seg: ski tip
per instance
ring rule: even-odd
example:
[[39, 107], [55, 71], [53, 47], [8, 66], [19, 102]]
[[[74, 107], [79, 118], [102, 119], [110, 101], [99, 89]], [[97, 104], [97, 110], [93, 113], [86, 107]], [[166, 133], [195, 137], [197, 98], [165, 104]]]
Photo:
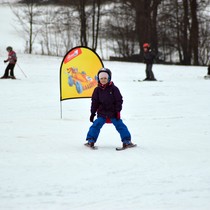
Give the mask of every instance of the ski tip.
[[126, 147], [118, 147], [117, 146], [116, 151], [120, 151], [133, 148], [138, 146], [136, 145], [138, 144], [133, 144], [132, 146]]
[[133, 80], [133, 82], [141, 82], [143, 81], [139, 79], [137, 80]]
[[93, 150], [97, 150], [99, 148], [96, 146], [91, 146], [87, 143], [86, 143], [83, 145]]

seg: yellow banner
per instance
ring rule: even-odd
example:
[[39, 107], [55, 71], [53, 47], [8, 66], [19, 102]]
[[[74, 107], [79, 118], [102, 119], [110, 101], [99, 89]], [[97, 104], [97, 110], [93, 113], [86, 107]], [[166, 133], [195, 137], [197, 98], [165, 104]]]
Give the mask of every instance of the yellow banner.
[[61, 64], [60, 71], [60, 100], [62, 101], [63, 100], [77, 98], [88, 98], [92, 96], [92, 93], [94, 89], [97, 85], [97, 74], [99, 70], [103, 67], [103, 64], [100, 58], [94, 51], [89, 48], [85, 47], [76, 47], [72, 49], [65, 55]]

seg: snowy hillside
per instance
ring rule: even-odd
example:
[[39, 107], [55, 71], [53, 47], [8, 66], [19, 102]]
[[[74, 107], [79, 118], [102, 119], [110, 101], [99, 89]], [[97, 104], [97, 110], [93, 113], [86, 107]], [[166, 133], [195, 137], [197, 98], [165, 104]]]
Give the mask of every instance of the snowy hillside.
[[[144, 78], [144, 64], [112, 62], [103, 63], [112, 70], [114, 83], [119, 87], [124, 98], [122, 117], [132, 134], [133, 142], [139, 144], [137, 148], [117, 153], [114, 148], [121, 145], [119, 136], [112, 125], [105, 125], [102, 130], [98, 142], [99, 150], [93, 152], [83, 146], [90, 123], [89, 119], [90, 99], [70, 100], [62, 102], [63, 108], [63, 119], [60, 119], [59, 84], [59, 69], [62, 58], [19, 54], [19, 65], [28, 77], [26, 79], [17, 65], [15, 69], [16, 76], [22, 80], [0, 80], [0, 96], [1, 102], [0, 117], [0, 209], [9, 210], [67, 210], [71, 209], [90, 210], [120, 210], [124, 209], [135, 210], [141, 209], [148, 210], [184, 210], [188, 209], [205, 210], [210, 209], [210, 183], [209, 179], [210, 171], [210, 150], [209, 135], [210, 113], [209, 109], [210, 99], [210, 81], [202, 79], [206, 72], [206, 67], [189, 67], [154, 65], [154, 71], [157, 78], [164, 82], [133, 82], [134, 79]], [[5, 65], [1, 63], [0, 67], [2, 75]]]
[[[203, 76], [207, 74], [207, 67], [198, 67], [154, 65], [154, 71], [156, 78], [164, 82], [133, 82], [133, 80], [145, 78], [144, 65], [139, 63], [104, 62], [104, 65], [112, 70], [114, 84], [118, 86], [123, 96], [124, 102], [121, 117], [131, 132], [133, 142], [138, 144], [139, 147], [124, 151], [118, 152], [114, 148], [121, 145], [120, 138], [113, 125], [105, 125], [102, 130], [97, 143], [100, 149], [93, 151], [83, 146], [89, 126], [90, 99], [83, 99], [69, 100], [62, 102], [63, 112], [63, 119], [60, 118], [59, 83], [59, 74], [62, 58], [22, 54], [25, 45], [12, 26], [11, 11], [5, 6], [0, 6], [0, 15], [2, 26], [0, 36], [1, 40], [0, 55], [0, 75], [3, 75], [6, 65], [2, 62], [7, 56], [5, 49], [8, 45], [13, 46], [18, 56], [18, 64], [15, 68], [15, 75], [18, 80], [0, 80], [0, 210], [7, 210], [140, 210], [206, 210], [210, 209], [210, 115], [210, 80], [204, 80]], [[27, 79], [22, 72], [26, 73]]]
[[1, 26], [0, 41], [1, 39], [0, 46], [0, 59], [3, 60], [5, 59], [5, 56], [7, 56], [6, 48], [7, 46], [11, 46], [15, 49], [17, 53], [22, 52], [24, 51], [25, 47], [25, 41], [22, 39], [23, 35], [24, 34], [19, 34], [21, 33], [17, 31], [14, 26], [17, 26], [17, 22], [14, 15], [8, 5], [7, 5], [0, 3], [0, 18]]

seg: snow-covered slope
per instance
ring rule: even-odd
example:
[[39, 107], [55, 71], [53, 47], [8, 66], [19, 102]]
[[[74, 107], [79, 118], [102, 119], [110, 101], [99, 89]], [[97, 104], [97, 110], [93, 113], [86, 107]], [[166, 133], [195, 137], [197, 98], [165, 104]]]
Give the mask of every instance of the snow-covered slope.
[[[89, 121], [90, 99], [69, 100], [62, 102], [63, 114], [63, 119], [60, 118], [59, 83], [59, 71], [62, 58], [20, 54], [23, 50], [24, 43], [12, 27], [13, 21], [11, 11], [5, 6], [0, 6], [1, 27], [0, 66], [0, 75], [3, 75], [6, 65], [2, 62], [7, 56], [5, 49], [8, 45], [13, 46], [18, 55], [18, 64], [15, 68], [15, 75], [21, 80], [0, 80], [0, 209], [5, 210], [137, 210], [208, 210], [210, 206], [210, 143], [209, 139], [210, 133], [209, 127], [210, 123], [210, 80], [204, 80], [203, 76], [207, 73], [207, 67], [195, 67], [154, 65], [154, 72], [157, 78], [164, 82], [132, 82], [137, 79], [145, 79], [144, 64], [113, 62], [104, 62], [104, 64], [112, 70], [114, 83], [119, 87], [124, 98], [123, 110], [121, 114], [132, 135], [133, 142], [138, 144], [137, 148], [120, 152], [115, 151], [115, 147], [121, 146], [120, 137], [112, 125], [105, 125], [102, 130], [98, 142], [99, 150], [93, 151], [83, 146], [90, 123]], [[22, 70], [26, 73], [27, 78], [23, 75]]]
[[[113, 125], [105, 125], [102, 130], [98, 142], [99, 150], [93, 152], [83, 146], [90, 123], [89, 119], [90, 99], [84, 99], [70, 100], [62, 102], [63, 112], [63, 119], [60, 119], [59, 80], [59, 70], [62, 58], [20, 54], [18, 64], [28, 77], [26, 79], [17, 65], [15, 69], [16, 76], [22, 80], [0, 80], [0, 97], [1, 101], [0, 118], [0, 209], [9, 210], [67, 210], [71, 209], [92, 210], [117, 210], [127, 209], [131, 210], [146, 209], [150, 210], [187, 209], [206, 210], [210, 208], [209, 200], [210, 196], [210, 149], [209, 136], [210, 112], [209, 108], [210, 100], [210, 81], [202, 79], [206, 72], [206, 67], [190, 67], [155, 65], [154, 72], [157, 78], [164, 82], [133, 82], [134, 79], [143, 79], [145, 75], [144, 64], [112, 62], [103, 63], [113, 71], [113, 80], [120, 89], [124, 99], [122, 117], [132, 134], [133, 141], [138, 144], [137, 148], [120, 152], [115, 152], [115, 147], [121, 145], [120, 138]], [[2, 75], [5, 66], [2, 62], [0, 67]]]

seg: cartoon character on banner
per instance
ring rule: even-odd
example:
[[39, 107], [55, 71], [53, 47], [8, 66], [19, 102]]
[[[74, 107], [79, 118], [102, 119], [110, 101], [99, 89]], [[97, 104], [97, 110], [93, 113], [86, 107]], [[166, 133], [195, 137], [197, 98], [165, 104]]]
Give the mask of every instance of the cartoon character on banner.
[[94, 77], [96, 78], [92, 78], [85, 73], [87, 72], [83, 71], [79, 72], [78, 68], [74, 67], [69, 67], [71, 68], [67, 68], [68, 80], [68, 85], [72, 87], [73, 86], [75, 85], [77, 93], [81, 94], [84, 91], [94, 87], [97, 85], [97, 76]]

